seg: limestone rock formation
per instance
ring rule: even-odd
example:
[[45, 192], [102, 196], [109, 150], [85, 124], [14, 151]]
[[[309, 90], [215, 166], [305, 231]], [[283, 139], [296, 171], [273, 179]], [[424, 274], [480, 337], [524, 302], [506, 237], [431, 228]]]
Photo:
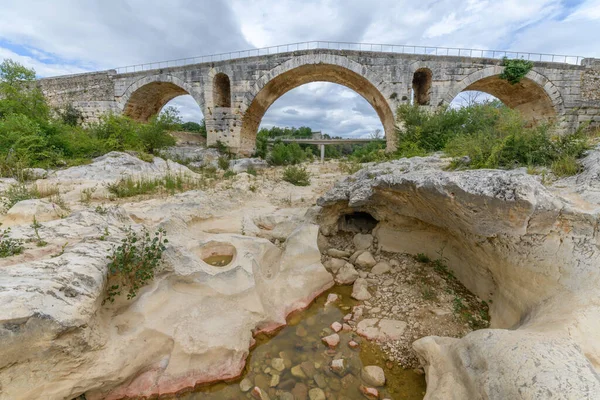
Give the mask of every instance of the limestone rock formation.
[[268, 163], [264, 160], [259, 158], [242, 158], [240, 159], [235, 159], [230, 161], [230, 167], [233, 171], [237, 173], [241, 172], [245, 172], [251, 167], [257, 170], [264, 169], [268, 167]]
[[[600, 366], [600, 268], [599, 168], [600, 151], [594, 151], [582, 162], [586, 169], [581, 175], [561, 180], [546, 188], [540, 178], [528, 174], [523, 170], [476, 170], [452, 172], [441, 169], [448, 162], [438, 157], [404, 159], [372, 166], [340, 182], [319, 200], [321, 231], [326, 236], [336, 233], [340, 216], [359, 212], [368, 213], [380, 222], [372, 232], [381, 250], [413, 254], [424, 253], [431, 259], [441, 258], [464, 285], [483, 300], [489, 301], [492, 328], [512, 328], [475, 332], [462, 339], [424, 338], [413, 344], [427, 372], [428, 388], [426, 399], [597, 398]], [[515, 350], [510, 343], [521, 343]]]
[[512, 331], [496, 329], [475, 331], [461, 339], [436, 337], [427, 337], [414, 342], [414, 349], [426, 359], [425, 364], [428, 388], [426, 400], [454, 400], [488, 398], [493, 399], [596, 399], [600, 397], [600, 382], [597, 371], [590, 367], [590, 363], [582, 353], [580, 348], [572, 339], [548, 332], [533, 332], [525, 330]]
[[[0, 351], [0, 399], [73, 398], [85, 392], [87, 399], [113, 399], [174, 393], [200, 383], [236, 377], [241, 371], [253, 341], [252, 332], [272, 330], [285, 323], [286, 316], [292, 311], [306, 307], [314, 298], [333, 284], [333, 279], [321, 264], [317, 241], [318, 226], [310, 224], [299, 225], [287, 238], [284, 247], [278, 247], [265, 239], [225, 233], [216, 234], [194, 231], [182, 216], [167, 217], [158, 226], [167, 227], [169, 242], [163, 268], [152, 283], [143, 288], [133, 300], [118, 298], [114, 304], [102, 304], [105, 294], [107, 267], [106, 256], [123, 236], [123, 226], [139, 227], [121, 207], [107, 209], [103, 214], [90, 211], [77, 212], [66, 218], [43, 223], [40, 232], [41, 238], [69, 244], [57, 257], [46, 256], [30, 262], [24, 254], [0, 261]], [[235, 249], [231, 263], [222, 267], [215, 267], [203, 261], [209, 246], [222, 246]], [[35, 233], [29, 225], [14, 226], [10, 236], [19, 239], [32, 239]], [[47, 248], [56, 254], [61, 248]], [[188, 211], [182, 206], [182, 215]]]

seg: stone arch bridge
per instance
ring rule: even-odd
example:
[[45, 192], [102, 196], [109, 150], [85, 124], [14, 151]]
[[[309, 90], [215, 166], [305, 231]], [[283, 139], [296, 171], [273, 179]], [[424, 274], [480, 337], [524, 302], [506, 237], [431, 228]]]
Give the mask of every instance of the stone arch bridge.
[[98, 72], [42, 79], [39, 82], [51, 105], [60, 108], [70, 104], [81, 110], [86, 121], [94, 121], [104, 112], [122, 113], [142, 122], [158, 112], [166, 103], [180, 95], [189, 94], [195, 99], [205, 116], [209, 145], [221, 140], [237, 153], [248, 154], [254, 150], [256, 134], [261, 120], [270, 105], [287, 91], [309, 82], [322, 81], [344, 85], [364, 97], [376, 111], [383, 124], [389, 148], [394, 146], [395, 115], [398, 105], [409, 102], [432, 108], [448, 104], [462, 91], [475, 90], [486, 92], [498, 98], [509, 107], [519, 110], [526, 118], [536, 121], [556, 119], [565, 130], [573, 130], [586, 121], [600, 126], [600, 60], [588, 58], [569, 63], [567, 58], [551, 61], [534, 61], [534, 67], [519, 84], [512, 85], [498, 77], [503, 70], [497, 51], [490, 57], [482, 50], [479, 57], [456, 55], [410, 54], [386, 50], [379, 51], [343, 50], [316, 47], [304, 49], [277, 46], [275, 54], [261, 54], [259, 50], [230, 55], [226, 60], [212, 61], [215, 57], [152, 64]]

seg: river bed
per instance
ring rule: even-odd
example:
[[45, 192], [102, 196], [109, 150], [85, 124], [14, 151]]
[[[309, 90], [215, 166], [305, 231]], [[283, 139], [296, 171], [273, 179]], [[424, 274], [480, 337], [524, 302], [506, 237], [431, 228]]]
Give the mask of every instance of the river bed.
[[[361, 377], [361, 371], [364, 366], [375, 365], [384, 369], [386, 380], [386, 385], [378, 388], [379, 398], [399, 400], [420, 400], [424, 397], [426, 385], [424, 376], [412, 370], [403, 369], [395, 363], [387, 361], [383, 353], [377, 344], [369, 342], [351, 331], [339, 331], [340, 343], [335, 349], [330, 349], [321, 341], [322, 337], [332, 334], [331, 324], [335, 322], [343, 322], [343, 318], [357, 302], [350, 298], [351, 286], [336, 286], [318, 297], [306, 310], [291, 315], [288, 319], [288, 324], [273, 336], [260, 335], [256, 337], [257, 343], [249, 355], [243, 375], [235, 381], [218, 383], [200, 388], [195, 391], [177, 397], [189, 400], [219, 400], [252, 398], [251, 392], [255, 386], [261, 389], [264, 399], [308, 399], [308, 392], [314, 388], [320, 388], [328, 399], [367, 399], [360, 390], [360, 386], [369, 386]], [[344, 359], [344, 370], [336, 373], [330, 367], [332, 360]], [[337, 302], [324, 306], [329, 293], [336, 293], [340, 298]], [[348, 345], [353, 340], [359, 347], [352, 348]]]

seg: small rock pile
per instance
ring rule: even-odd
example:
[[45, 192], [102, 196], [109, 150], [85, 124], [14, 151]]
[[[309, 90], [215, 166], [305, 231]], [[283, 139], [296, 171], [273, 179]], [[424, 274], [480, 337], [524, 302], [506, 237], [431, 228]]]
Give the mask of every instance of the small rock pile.
[[487, 304], [469, 292], [454, 277], [441, 260], [430, 261], [425, 257], [419, 262], [412, 255], [387, 253], [379, 250], [376, 238], [367, 233], [358, 233], [353, 236], [342, 234], [331, 239], [320, 237], [321, 244], [335, 242], [335, 246], [324, 249], [322, 259], [324, 266], [334, 275], [336, 283], [342, 285], [353, 285], [352, 297], [362, 303], [352, 309], [352, 313], [345, 316], [343, 323], [362, 337], [379, 342], [389, 361], [396, 362], [405, 368], [419, 368], [419, 362], [411, 346], [413, 341], [425, 336], [435, 335], [454, 337], [461, 337], [473, 330], [488, 327]]

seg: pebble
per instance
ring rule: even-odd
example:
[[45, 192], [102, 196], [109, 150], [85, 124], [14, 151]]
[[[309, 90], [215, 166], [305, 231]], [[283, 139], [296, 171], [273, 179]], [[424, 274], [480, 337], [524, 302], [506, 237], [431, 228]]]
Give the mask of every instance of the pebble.
[[320, 374], [315, 374], [313, 377], [313, 378], [318, 386], [323, 389], [327, 387], [327, 383], [324, 375]]
[[351, 297], [355, 299], [360, 301], [363, 300], [367, 300], [371, 298], [373, 296], [369, 293], [368, 288], [368, 284], [366, 280], [362, 278], [359, 278], [354, 282], [353, 289]]
[[284, 371], [285, 369], [285, 364], [284, 359], [280, 358], [275, 358], [271, 360], [271, 367], [276, 370], [280, 372]]
[[325, 305], [326, 306], [327, 306], [336, 302], [339, 298], [339, 296], [338, 295], [334, 293], [329, 293]]
[[345, 265], [346, 261], [342, 259], [338, 258], [333, 258], [324, 263], [325, 268], [329, 271], [335, 274], [336, 273]]
[[291, 368], [291, 372], [292, 376], [293, 376], [300, 379], [306, 379], [307, 377], [303, 371], [300, 365], [297, 365]]
[[336, 333], [333, 334], [322, 338], [322, 341], [330, 348], [334, 348], [339, 344], [340, 340], [340, 338], [338, 334]]
[[252, 389], [253, 385], [252, 381], [248, 378], [245, 378], [240, 382], [239, 386], [241, 391], [243, 392], [247, 392]]
[[343, 285], [348, 285], [353, 283], [359, 276], [359, 274], [351, 263], [346, 263], [338, 272], [335, 278], [336, 283]]
[[252, 389], [251, 396], [258, 400], [270, 400], [270, 399], [267, 393], [262, 391], [259, 387], [255, 387]]
[[331, 370], [337, 374], [340, 375], [345, 371], [344, 359], [339, 358], [341, 359], [336, 359], [332, 360], [331, 365]]
[[310, 400], [326, 400], [326, 398], [325, 394], [321, 388], [314, 388], [310, 389], [308, 394]]
[[377, 263], [373, 256], [370, 252], [366, 251], [362, 253], [356, 258], [355, 264], [359, 267], [362, 268], [370, 268], [374, 267]]
[[361, 392], [366, 398], [375, 400], [379, 398], [379, 393], [377, 389], [361, 385], [359, 389]]
[[365, 234], [357, 233], [353, 238], [353, 243], [356, 249], [359, 250], [366, 250], [370, 248], [372, 246], [373, 242], [373, 236], [370, 234]]
[[390, 265], [386, 262], [384, 261], [380, 261], [371, 269], [371, 273], [377, 275], [381, 275], [386, 273], [390, 271], [391, 269]]
[[300, 337], [306, 337], [308, 333], [307, 332], [303, 325], [298, 325], [296, 329], [296, 335]]
[[385, 385], [386, 380], [384, 372], [382, 368], [378, 366], [370, 365], [372, 366], [366, 366], [362, 368], [361, 373], [362, 378], [368, 385], [377, 387]]
[[292, 390], [292, 394], [293, 394], [295, 399], [306, 399], [308, 395], [308, 387], [303, 383], [297, 383]]
[[333, 331], [337, 333], [339, 332], [343, 329], [343, 325], [340, 323], [336, 321], [332, 323], [331, 326], [330, 326]]
[[346, 251], [333, 248], [329, 249], [328, 248], [327, 254], [332, 257], [337, 258], [346, 258], [350, 256], [352, 254], [351, 253]]

